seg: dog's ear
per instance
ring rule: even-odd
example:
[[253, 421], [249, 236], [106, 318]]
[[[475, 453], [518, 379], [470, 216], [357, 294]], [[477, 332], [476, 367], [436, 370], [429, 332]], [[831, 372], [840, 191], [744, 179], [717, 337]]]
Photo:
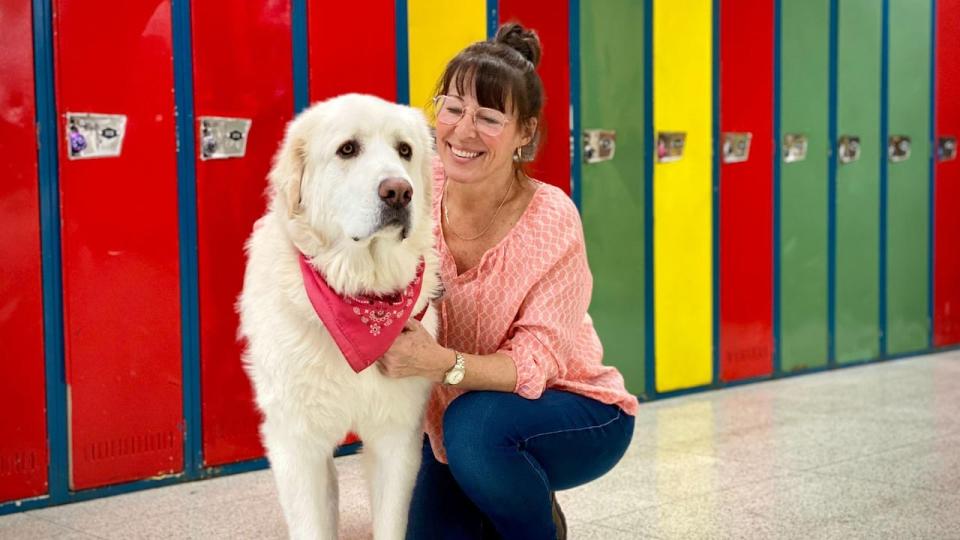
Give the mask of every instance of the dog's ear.
[[279, 205], [278, 209], [286, 209], [289, 217], [293, 217], [301, 211], [301, 183], [305, 171], [307, 152], [306, 144], [307, 138], [304, 123], [299, 116], [288, 124], [283, 142], [274, 159], [273, 165], [268, 175], [273, 200]]

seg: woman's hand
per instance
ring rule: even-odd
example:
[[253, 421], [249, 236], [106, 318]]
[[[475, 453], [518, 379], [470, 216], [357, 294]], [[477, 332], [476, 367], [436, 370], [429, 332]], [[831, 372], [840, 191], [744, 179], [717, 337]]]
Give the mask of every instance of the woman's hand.
[[388, 377], [397, 378], [416, 376], [420, 376], [435, 382], [442, 382], [445, 374], [453, 365], [455, 360], [454, 353], [440, 346], [416, 319], [410, 318], [406, 323], [403, 330], [387, 352], [378, 360], [377, 365], [380, 371]]

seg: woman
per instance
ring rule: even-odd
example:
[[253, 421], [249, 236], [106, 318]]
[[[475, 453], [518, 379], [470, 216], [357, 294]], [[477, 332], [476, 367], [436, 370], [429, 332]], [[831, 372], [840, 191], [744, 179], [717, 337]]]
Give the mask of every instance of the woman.
[[541, 54], [537, 35], [517, 24], [506, 24], [491, 41], [472, 44], [451, 61], [441, 79], [435, 101], [437, 150], [442, 167], [435, 167], [434, 211], [444, 293], [441, 303], [441, 327], [437, 342], [414, 320], [380, 361], [380, 369], [390, 377], [424, 376], [437, 382], [428, 406], [423, 459], [411, 505], [408, 538], [565, 538], [566, 526], [552, 493], [591, 481], [612, 469], [629, 445], [638, 401], [625, 390], [622, 376], [614, 368], [602, 366], [602, 348], [587, 312], [592, 284], [577, 208], [561, 190], [525, 176], [520, 164], [535, 145], [543, 98], [542, 84], [535, 70]]

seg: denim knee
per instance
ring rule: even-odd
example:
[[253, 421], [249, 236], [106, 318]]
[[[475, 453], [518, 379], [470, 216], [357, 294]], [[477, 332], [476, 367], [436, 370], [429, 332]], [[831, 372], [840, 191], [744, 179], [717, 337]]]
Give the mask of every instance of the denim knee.
[[494, 447], [502, 444], [504, 436], [497, 427], [498, 423], [494, 414], [498, 406], [497, 399], [503, 400], [504, 394], [497, 392], [476, 391], [463, 394], [453, 401], [445, 412], [443, 422], [444, 444], [449, 462], [452, 467], [483, 463], [484, 454]]

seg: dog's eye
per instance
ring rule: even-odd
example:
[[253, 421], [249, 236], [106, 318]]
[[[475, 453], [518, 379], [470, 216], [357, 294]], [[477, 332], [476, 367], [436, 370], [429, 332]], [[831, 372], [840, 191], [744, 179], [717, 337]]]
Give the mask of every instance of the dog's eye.
[[409, 161], [412, 156], [412, 148], [408, 143], [402, 142], [398, 144], [397, 149], [399, 155], [402, 158]]
[[359, 146], [356, 142], [351, 140], [341, 144], [337, 150], [337, 154], [342, 158], [352, 158], [357, 154], [359, 150]]

